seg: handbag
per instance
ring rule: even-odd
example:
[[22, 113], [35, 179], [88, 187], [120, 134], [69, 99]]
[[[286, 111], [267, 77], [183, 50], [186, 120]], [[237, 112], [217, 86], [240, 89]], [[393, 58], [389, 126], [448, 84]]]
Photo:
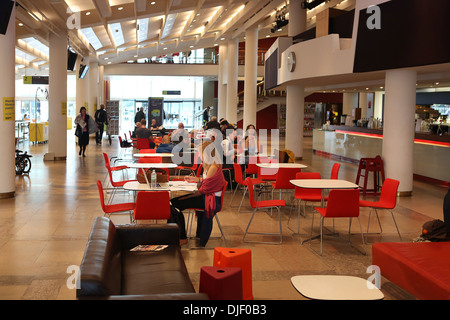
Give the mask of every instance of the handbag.
[[79, 137], [77, 138], [81, 137], [82, 133], [82, 131], [81, 127], [77, 125], [76, 128], [75, 132], [75, 136]]

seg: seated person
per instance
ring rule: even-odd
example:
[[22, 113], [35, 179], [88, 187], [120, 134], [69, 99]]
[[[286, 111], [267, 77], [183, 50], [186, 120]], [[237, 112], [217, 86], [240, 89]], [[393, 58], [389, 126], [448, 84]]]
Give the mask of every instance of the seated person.
[[134, 131], [133, 132], [131, 136], [131, 138], [136, 138], [136, 130], [140, 128], [141, 128], [141, 122], [136, 122]]
[[212, 230], [214, 216], [221, 208], [221, 204], [222, 190], [226, 182], [223, 175], [220, 154], [212, 142], [207, 141], [202, 144], [201, 148], [202, 156], [203, 176], [198, 178], [191, 176], [186, 176], [185, 180], [189, 182], [199, 182], [198, 191], [189, 195], [185, 195], [171, 199], [172, 207], [177, 210], [172, 210], [172, 215], [169, 222], [174, 222], [178, 224], [180, 231], [180, 244], [188, 243], [185, 224], [185, 219], [182, 211], [189, 208], [197, 208], [206, 210], [204, 211], [197, 211], [198, 216], [197, 225], [197, 235], [200, 239], [200, 246], [204, 247], [208, 241]]
[[152, 148], [152, 149], [156, 146], [152, 137], [151, 130], [147, 128], [146, 127], [146, 121], [147, 120], [143, 119], [141, 121], [141, 127], [136, 129], [135, 132], [136, 138], [145, 138], [149, 139], [150, 143], [150, 148]]
[[164, 136], [165, 134], [165, 130], [163, 126], [162, 125], [160, 126], [157, 125], [156, 119], [152, 119], [151, 124], [149, 129], [152, 131], [155, 130], [159, 130], [161, 131], [161, 135]]
[[164, 135], [162, 139], [162, 143], [156, 148], [156, 153], [171, 153], [173, 148], [176, 144], [171, 141], [168, 135]]

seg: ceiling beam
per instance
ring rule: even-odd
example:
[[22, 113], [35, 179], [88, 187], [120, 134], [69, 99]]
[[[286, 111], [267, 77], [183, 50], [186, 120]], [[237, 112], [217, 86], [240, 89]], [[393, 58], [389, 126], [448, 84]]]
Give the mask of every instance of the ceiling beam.
[[112, 13], [112, 10], [108, 0], [92, 0], [93, 3], [97, 11], [102, 18], [107, 18], [111, 17]]

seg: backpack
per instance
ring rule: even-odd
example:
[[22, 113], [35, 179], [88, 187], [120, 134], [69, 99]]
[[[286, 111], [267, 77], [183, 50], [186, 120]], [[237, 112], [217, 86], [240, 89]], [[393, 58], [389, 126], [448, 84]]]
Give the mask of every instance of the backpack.
[[433, 242], [445, 241], [449, 241], [450, 240], [447, 236], [447, 230], [446, 225], [442, 220], [436, 219], [437, 220], [432, 220], [425, 223], [424, 224], [422, 228], [422, 232], [421, 237], [426, 240]]

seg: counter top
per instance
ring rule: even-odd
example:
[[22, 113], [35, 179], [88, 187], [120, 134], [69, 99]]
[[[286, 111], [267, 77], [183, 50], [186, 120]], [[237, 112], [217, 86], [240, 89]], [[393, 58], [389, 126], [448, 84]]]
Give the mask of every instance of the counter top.
[[[358, 134], [371, 135], [376, 135], [383, 136], [383, 129], [371, 129], [363, 127], [340, 126], [338, 125], [330, 125], [328, 131], [337, 131], [350, 132]], [[435, 134], [422, 132], [415, 132], [415, 140], [450, 143], [450, 134], [444, 134], [441, 136]]]

